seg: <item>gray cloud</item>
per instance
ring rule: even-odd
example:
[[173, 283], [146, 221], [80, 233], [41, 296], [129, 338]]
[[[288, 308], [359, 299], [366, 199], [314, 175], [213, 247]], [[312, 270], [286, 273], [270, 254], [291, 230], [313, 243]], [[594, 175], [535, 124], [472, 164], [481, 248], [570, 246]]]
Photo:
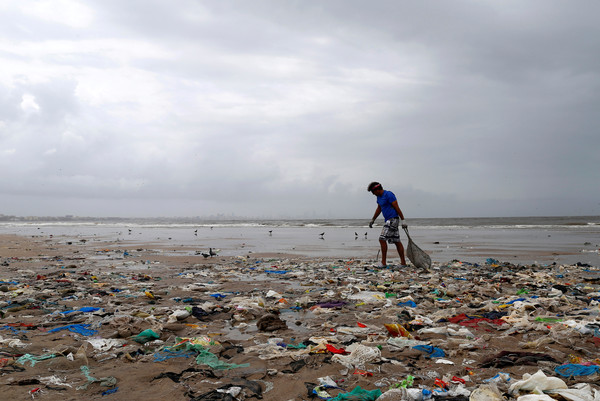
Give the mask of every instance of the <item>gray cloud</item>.
[[1, 6], [0, 75], [0, 213], [24, 215], [56, 214], [142, 216], [189, 216], [217, 214], [272, 217], [370, 217], [374, 200], [364, 187], [376, 179], [397, 194], [407, 217], [599, 214], [599, 161], [599, 29], [595, 20], [600, 7], [594, 2], [580, 2], [576, 8], [560, 1], [508, 2], [483, 1], [421, 2], [374, 1], [290, 2], [263, 1], [179, 2], [177, 6], [157, 1], [105, 1], [94, 5], [63, 0], [48, 14], [43, 1], [30, 8], [12, 0]]

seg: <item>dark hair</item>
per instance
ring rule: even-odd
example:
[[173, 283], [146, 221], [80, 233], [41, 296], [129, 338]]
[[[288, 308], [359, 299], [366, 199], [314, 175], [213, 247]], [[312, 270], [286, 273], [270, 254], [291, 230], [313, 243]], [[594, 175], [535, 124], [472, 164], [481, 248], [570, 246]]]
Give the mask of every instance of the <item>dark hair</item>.
[[378, 182], [371, 182], [368, 186], [368, 191], [371, 192], [376, 189], [383, 189], [380, 183]]

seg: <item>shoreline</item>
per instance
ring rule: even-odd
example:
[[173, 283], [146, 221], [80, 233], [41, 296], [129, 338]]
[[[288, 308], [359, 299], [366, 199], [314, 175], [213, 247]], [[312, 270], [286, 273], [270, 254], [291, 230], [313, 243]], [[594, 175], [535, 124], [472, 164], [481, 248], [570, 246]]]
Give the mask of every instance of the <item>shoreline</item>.
[[[55, 226], [39, 227], [31, 226], [0, 230], [0, 234], [16, 234], [33, 238], [52, 239], [65, 244], [78, 245], [81, 240], [101, 246], [140, 247], [151, 246], [182, 253], [207, 252], [209, 248], [220, 249], [220, 256], [243, 257], [265, 254], [279, 254], [291, 257], [348, 258], [370, 260], [376, 257], [379, 246], [377, 239], [380, 229], [327, 227], [217, 227], [213, 228], [173, 227], [147, 227], [129, 228], [125, 226], [112, 227], [78, 226]], [[489, 258], [520, 264], [574, 264], [578, 262], [600, 266], [600, 226], [549, 228], [493, 228], [481, 227], [459, 228], [451, 227], [432, 230], [416, 227], [410, 231], [412, 239], [430, 255], [433, 261], [443, 264], [453, 260], [460, 260], [482, 264]], [[402, 241], [406, 247], [406, 236], [401, 232]], [[326, 233], [323, 239], [318, 235], [322, 232]]]

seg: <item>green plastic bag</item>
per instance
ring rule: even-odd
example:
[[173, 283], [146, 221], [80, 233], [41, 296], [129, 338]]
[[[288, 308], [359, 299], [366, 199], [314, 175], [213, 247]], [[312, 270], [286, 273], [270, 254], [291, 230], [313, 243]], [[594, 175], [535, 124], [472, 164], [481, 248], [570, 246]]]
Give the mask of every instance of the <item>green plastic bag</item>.
[[[250, 366], [248, 363], [244, 364], [237, 364], [227, 363], [219, 360], [217, 356], [209, 351], [203, 346], [200, 344], [193, 344], [189, 342], [184, 342], [172, 347], [166, 347], [166, 349], [173, 350], [179, 350], [183, 349], [187, 351], [192, 351], [197, 353], [196, 359], [196, 363], [200, 365], [207, 365], [213, 369], [222, 370], [226, 370]], [[181, 338], [177, 338], [176, 340], [181, 342]]]
[[[241, 367], [247, 367], [251, 366], [248, 363], [244, 364], [233, 364], [224, 362], [218, 359], [216, 355], [204, 349], [197, 348], [196, 351], [200, 353], [198, 355], [196, 358], [196, 363], [200, 365], [204, 364], [214, 369], [221, 370], [226, 370], [233, 369]], [[197, 347], [202, 347], [201, 345]]]
[[16, 362], [24, 366], [27, 361], [31, 364], [32, 368], [37, 362], [52, 358], [53, 358], [57, 355], [53, 354], [48, 354], [40, 356], [35, 356], [30, 354], [26, 354], [22, 356], [16, 361]]
[[347, 393], [339, 394], [334, 398], [329, 401], [374, 401], [382, 395], [382, 391], [378, 389], [370, 391], [362, 389], [360, 386], [356, 386], [351, 392]]
[[133, 340], [141, 344], [158, 339], [161, 337], [151, 329], [147, 329], [138, 334], [137, 336], [133, 337]]

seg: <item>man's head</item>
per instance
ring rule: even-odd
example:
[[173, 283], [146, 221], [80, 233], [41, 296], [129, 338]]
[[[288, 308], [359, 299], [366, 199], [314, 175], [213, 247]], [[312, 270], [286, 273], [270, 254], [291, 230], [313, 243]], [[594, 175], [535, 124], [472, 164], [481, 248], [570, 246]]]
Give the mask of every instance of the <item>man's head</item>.
[[382, 185], [378, 182], [371, 182], [368, 186], [368, 191], [372, 193], [377, 196], [379, 196], [383, 193], [383, 189]]

